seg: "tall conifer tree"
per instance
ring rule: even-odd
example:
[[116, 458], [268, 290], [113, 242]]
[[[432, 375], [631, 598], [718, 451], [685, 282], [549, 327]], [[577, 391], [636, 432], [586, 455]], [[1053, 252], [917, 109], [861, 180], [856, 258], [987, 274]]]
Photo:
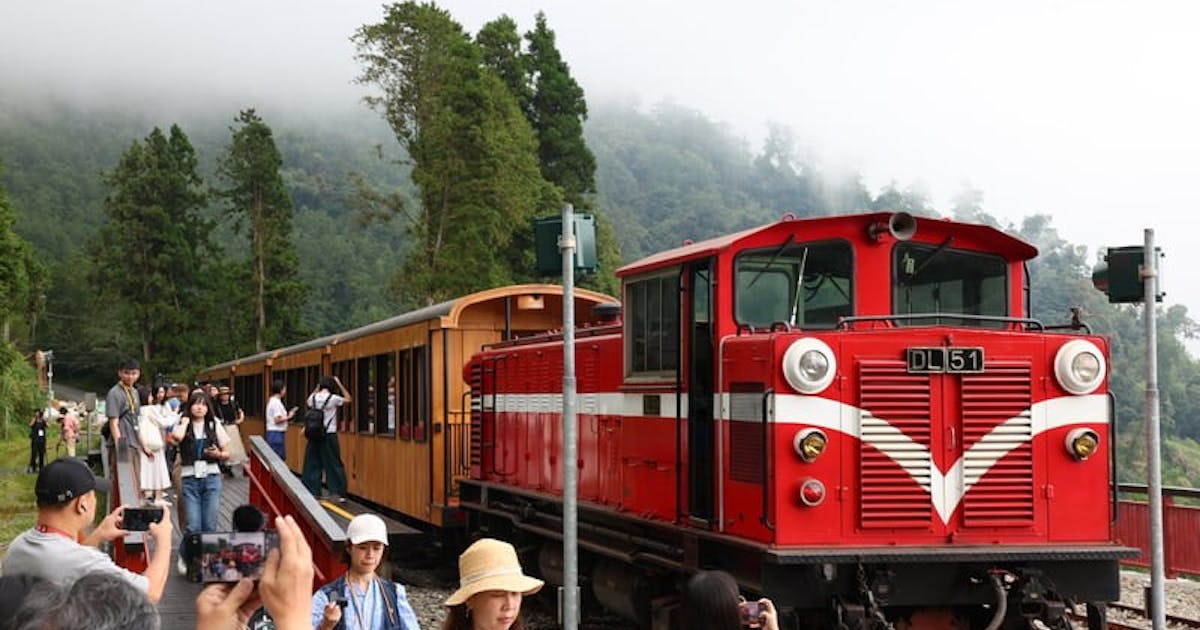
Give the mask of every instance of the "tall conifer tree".
[[[241, 126], [231, 129], [232, 141], [218, 167], [218, 174], [229, 186], [218, 193], [228, 203], [228, 213], [234, 220], [235, 231], [246, 231], [250, 241], [250, 258], [253, 287], [249, 302], [254, 308], [254, 349], [259, 352], [296, 341], [304, 335], [300, 313], [307, 291], [298, 280], [299, 264], [296, 246], [292, 241], [293, 207], [281, 174], [282, 159], [269, 126], [251, 109], [241, 111], [235, 121]], [[241, 308], [243, 304], [233, 303], [229, 308]]]
[[207, 357], [197, 355], [197, 339], [208, 333], [204, 325], [210, 294], [205, 275], [214, 253], [208, 237], [213, 225], [199, 214], [207, 199], [197, 169], [197, 156], [187, 136], [177, 125], [172, 125], [167, 135], [156, 127], [143, 141], [134, 141], [121, 157], [116, 168], [102, 177], [110, 191], [103, 204], [107, 220], [91, 253], [95, 263], [92, 280], [103, 294], [106, 307], [118, 311], [127, 329], [109, 331], [113, 346], [128, 353], [136, 343], [147, 372], [154, 368], [168, 370], [205, 362]]
[[412, 178], [419, 191], [420, 208], [402, 208], [415, 238], [414, 253], [406, 260], [398, 285], [407, 301], [430, 303], [476, 290], [528, 279], [532, 265], [531, 220], [537, 214], [552, 211], [562, 202], [558, 192], [541, 177], [536, 156], [537, 140], [508, 89], [492, 70], [483, 65], [480, 49], [447, 13], [433, 5], [409, 2], [387, 5], [383, 22], [360, 27], [353, 38], [364, 69], [358, 81], [378, 88], [381, 93], [366, 100], [383, 114], [413, 162]]
[[[43, 306], [42, 294], [45, 289], [47, 274], [46, 267], [35, 257], [32, 245], [16, 232], [16, 213], [3, 186], [0, 184], [0, 341], [11, 342], [11, 324], [14, 317], [24, 316], [30, 325], [32, 338], [34, 324]], [[0, 164], [0, 176], [4, 172]]]

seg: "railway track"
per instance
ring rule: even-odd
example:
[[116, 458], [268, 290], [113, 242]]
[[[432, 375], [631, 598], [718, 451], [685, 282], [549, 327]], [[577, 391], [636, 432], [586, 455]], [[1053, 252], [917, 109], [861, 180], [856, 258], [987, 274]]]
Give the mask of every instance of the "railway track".
[[[1150, 621], [1144, 608], [1120, 602], [1115, 602], [1108, 605], [1109, 614], [1108, 625], [1109, 630], [1145, 630], [1150, 627]], [[1168, 627], [1175, 628], [1188, 628], [1200, 630], [1200, 620], [1167, 613], [1166, 620]], [[1081, 624], [1086, 624], [1086, 616], [1073, 611], [1070, 616]], [[1112, 619], [1112, 612], [1118, 612], [1129, 619]]]

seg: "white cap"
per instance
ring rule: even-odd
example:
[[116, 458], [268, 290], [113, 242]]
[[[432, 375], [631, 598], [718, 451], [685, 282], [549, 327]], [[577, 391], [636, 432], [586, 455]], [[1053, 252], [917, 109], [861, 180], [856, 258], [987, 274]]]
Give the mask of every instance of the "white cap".
[[347, 528], [346, 533], [351, 543], [355, 545], [365, 542], [372, 541], [380, 542], [386, 546], [388, 542], [387, 528], [383, 520], [374, 514], [360, 514], [352, 519]]

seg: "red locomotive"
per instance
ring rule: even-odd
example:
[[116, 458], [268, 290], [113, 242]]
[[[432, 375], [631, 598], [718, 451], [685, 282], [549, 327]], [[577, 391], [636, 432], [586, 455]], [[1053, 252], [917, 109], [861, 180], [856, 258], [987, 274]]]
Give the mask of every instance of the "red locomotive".
[[[702, 567], [728, 570], [750, 591], [772, 597], [790, 627], [1024, 627], [1035, 622], [1066, 627], [1065, 607], [1086, 603], [1091, 628], [1104, 624], [1104, 603], [1119, 596], [1118, 560], [1133, 553], [1112, 540], [1114, 479], [1112, 406], [1108, 392], [1108, 343], [1079, 322], [1050, 328], [1030, 318], [1026, 263], [1038, 253], [1034, 247], [991, 227], [908, 215], [879, 213], [780, 222], [656, 254], [620, 269], [624, 304], [577, 331], [581, 577], [599, 602], [640, 621], [668, 617], [676, 579]], [[461, 481], [461, 502], [474, 526], [538, 548], [541, 573], [553, 582], [560, 572], [562, 335], [550, 333], [490, 345], [463, 368], [472, 396], [470, 478]]]

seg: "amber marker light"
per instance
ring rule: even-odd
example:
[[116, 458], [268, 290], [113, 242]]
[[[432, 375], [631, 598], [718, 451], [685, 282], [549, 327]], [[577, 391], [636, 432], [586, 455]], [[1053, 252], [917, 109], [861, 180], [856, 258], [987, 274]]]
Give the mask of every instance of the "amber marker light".
[[796, 453], [806, 462], [813, 462], [823, 453], [827, 445], [827, 437], [821, 430], [812, 428], [808, 429], [803, 429], [797, 432], [793, 439], [793, 446]]
[[1075, 429], [1068, 433], [1065, 442], [1066, 449], [1071, 456], [1078, 461], [1083, 461], [1095, 453], [1099, 446], [1099, 437], [1097, 433], [1090, 429], [1081, 428]]

